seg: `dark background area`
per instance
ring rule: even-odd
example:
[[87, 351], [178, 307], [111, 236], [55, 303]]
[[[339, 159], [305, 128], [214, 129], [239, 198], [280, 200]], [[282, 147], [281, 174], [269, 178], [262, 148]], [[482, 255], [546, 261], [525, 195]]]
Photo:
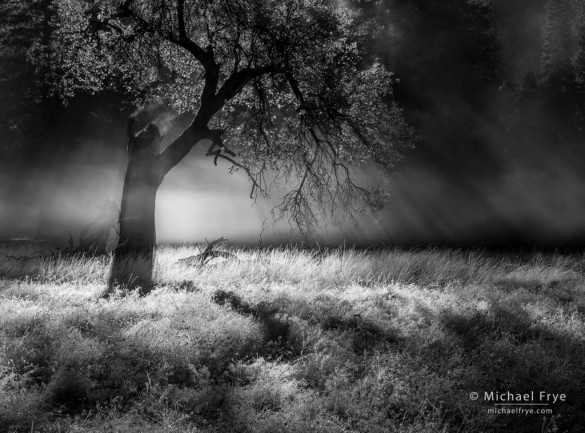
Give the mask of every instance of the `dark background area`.
[[[391, 202], [389, 208], [374, 218], [364, 218], [359, 227], [330, 227], [317, 235], [320, 242], [337, 243], [424, 245], [578, 247], [585, 245], [585, 179], [582, 168], [585, 162], [585, 94], [582, 79], [585, 75], [585, 22], [582, 2], [563, 0], [472, 1], [387, 0], [378, 2], [356, 2], [354, 6], [381, 24], [381, 31], [369, 51], [395, 73], [395, 98], [419, 136], [416, 148], [405, 155], [390, 184]], [[0, 108], [0, 237], [53, 237], [64, 240], [98, 215], [105, 200], [119, 201], [124, 166], [125, 122], [132, 110], [115, 91], [93, 95], [79, 95], [66, 104], [50, 94], [39, 79], [46, 71], [33, 70], [26, 58], [37, 38], [49, 37], [46, 22], [51, 12], [48, 2], [23, 1], [18, 9], [2, 5], [0, 88], [3, 103]], [[244, 177], [228, 174], [227, 166], [216, 167], [197, 149], [171, 173], [159, 192], [157, 210], [158, 241], [195, 241], [222, 236], [241, 242], [257, 242], [270, 209], [278, 199], [259, 201], [255, 207], [248, 198], [249, 187]], [[280, 242], [295, 239], [286, 226], [279, 225], [261, 234], [264, 241]]]

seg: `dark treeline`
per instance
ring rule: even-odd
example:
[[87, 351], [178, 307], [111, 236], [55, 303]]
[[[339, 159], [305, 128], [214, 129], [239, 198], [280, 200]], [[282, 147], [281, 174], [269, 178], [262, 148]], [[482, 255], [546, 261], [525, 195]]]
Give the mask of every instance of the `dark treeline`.
[[[385, 25], [375, 47], [376, 52], [400, 80], [396, 87], [397, 96], [421, 138], [418, 147], [406, 158], [404, 171], [424, 171], [443, 193], [437, 198], [426, 196], [414, 204], [428, 217], [425, 225], [447, 226], [413, 239], [416, 243], [427, 242], [462, 244], [549, 246], [566, 245], [581, 245], [585, 242], [583, 170], [585, 155], [582, 144], [584, 131], [583, 45], [585, 38], [584, 3], [580, 1], [554, 0], [508, 2], [455, 0], [447, 1], [394, 0], [366, 3], [367, 12]], [[394, 205], [404, 197], [398, 190]]]
[[[396, 74], [395, 96], [420, 138], [416, 149], [409, 153], [401, 170], [408, 180], [408, 171], [424, 171], [446, 194], [439, 198], [415, 200], [409, 191], [396, 192], [392, 206], [413, 206], [432, 225], [446, 213], [446, 229], [404, 234], [403, 242], [524, 244], [579, 243], [585, 241], [585, 207], [582, 203], [585, 121], [585, 2], [578, 0], [550, 0], [509, 2], [502, 0], [388, 0], [355, 2], [355, 6], [380, 24], [381, 30], [370, 51]], [[24, 209], [37, 208], [40, 214], [37, 233], [44, 236], [63, 232], [55, 228], [62, 213], [51, 192], [76, 180], [80, 171], [68, 168], [83, 165], [116, 168], [122, 157], [124, 126], [130, 107], [122, 105], [124, 88], [113, 81], [110, 92], [74, 96], [67, 105], [46, 86], [52, 72], [34, 67], [31, 58], [52, 55], [46, 43], [55, 24], [52, 0], [4, 1], [0, 7], [0, 93], [3, 99], [0, 108], [0, 202], [7, 203], [0, 216], [2, 235], [18, 234]], [[456, 223], [471, 219], [470, 225]]]
[[[0, 4], [0, 93], [2, 100], [0, 107], [0, 201], [3, 205], [0, 215], [0, 236], [32, 236], [43, 237], [62, 236], [66, 227], [77, 217], [57, 193], [80, 181], [80, 174], [97, 167], [117, 165], [122, 156], [121, 138], [124, 133], [124, 121], [130, 107], [123, 105], [122, 90], [113, 86], [110, 91], [97, 94], [76, 95], [66, 101], [50, 87], [51, 75], [56, 73], [40, 66], [44, 63], [34, 60], [52, 56], [50, 40], [55, 26], [55, 5], [53, 0], [10, 0]], [[38, 226], [31, 231], [30, 223], [36, 220]]]

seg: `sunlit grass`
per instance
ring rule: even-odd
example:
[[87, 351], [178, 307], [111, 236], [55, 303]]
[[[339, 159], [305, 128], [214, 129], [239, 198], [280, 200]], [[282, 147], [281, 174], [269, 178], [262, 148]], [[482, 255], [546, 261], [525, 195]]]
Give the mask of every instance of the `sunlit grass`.
[[104, 300], [110, 258], [71, 257], [24, 244], [3, 247], [0, 268], [0, 431], [261, 432], [488, 432], [547, 431], [543, 415], [488, 415], [488, 404], [468, 399], [471, 391], [567, 393], [567, 402], [553, 406], [560, 432], [585, 425], [585, 285], [583, 257], [554, 254], [497, 255], [481, 251], [428, 249], [383, 251], [274, 249], [266, 250], [232, 250], [238, 260], [217, 260], [204, 266], [183, 266], [177, 260], [198, 253], [195, 247], [160, 247], [156, 255], [155, 290], [145, 297], [119, 292]]

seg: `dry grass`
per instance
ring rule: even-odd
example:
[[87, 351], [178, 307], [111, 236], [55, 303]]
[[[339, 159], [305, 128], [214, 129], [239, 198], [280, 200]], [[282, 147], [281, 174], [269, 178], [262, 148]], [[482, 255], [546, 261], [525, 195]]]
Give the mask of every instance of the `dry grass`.
[[[63, 431], [78, 432], [434, 432], [580, 432], [585, 424], [585, 287], [582, 256], [537, 254], [517, 256], [458, 250], [381, 251], [245, 250], [232, 251], [241, 259], [194, 267], [179, 266], [176, 260], [196, 253], [195, 247], [162, 247], [157, 251], [156, 289], [148, 296], [120, 293], [102, 300], [108, 273], [108, 259], [60, 256], [0, 261], [0, 432]], [[496, 415], [486, 412], [490, 404], [469, 399], [470, 391], [525, 392], [567, 393], [567, 402], [551, 406], [558, 418], [540, 415]], [[32, 257], [39, 247], [11, 244], [3, 247], [3, 255]]]

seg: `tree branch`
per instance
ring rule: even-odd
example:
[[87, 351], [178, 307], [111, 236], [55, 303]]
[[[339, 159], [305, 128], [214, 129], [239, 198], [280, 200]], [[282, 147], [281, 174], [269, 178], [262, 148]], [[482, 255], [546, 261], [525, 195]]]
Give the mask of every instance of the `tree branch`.
[[177, 13], [179, 36], [177, 39], [170, 31], [170, 41], [184, 48], [189, 52], [201, 63], [205, 70], [205, 83], [201, 98], [202, 104], [206, 102], [210, 102], [214, 99], [219, 77], [219, 67], [215, 61], [211, 45], [204, 49], [191, 39], [187, 34], [184, 13], [184, 8], [185, 0], [177, 0]]
[[166, 149], [158, 155], [157, 160], [158, 168], [163, 177], [185, 157], [198, 142], [208, 138], [208, 130], [206, 126], [202, 127], [194, 121], [176, 140], [166, 147]]
[[119, 18], [131, 18], [145, 31], [155, 34], [170, 42], [187, 50], [203, 67], [205, 71], [205, 83], [202, 95], [202, 102], [212, 102], [215, 97], [219, 76], [219, 67], [215, 61], [213, 51], [210, 45], [205, 49], [187, 36], [184, 14], [184, 0], [177, 0], [177, 11], [179, 35], [174, 34], [172, 30], [165, 30], [158, 28], [153, 24], [137, 14], [132, 9], [133, 0], [127, 0], [120, 8], [116, 16]]
[[225, 81], [218, 92], [218, 98], [223, 102], [232, 98], [239, 93], [248, 82], [265, 74], [281, 72], [284, 70], [280, 65], [267, 65], [267, 66], [255, 68], [247, 67], [231, 74]]
[[[244, 170], [252, 183], [252, 188], [250, 194], [250, 199], [254, 199], [256, 191], [264, 192], [263, 188], [258, 182], [256, 178], [248, 167], [247, 167], [233, 159], [237, 154], [225, 146], [225, 145], [221, 137], [224, 131], [222, 130], [211, 130], [209, 135], [207, 138], [211, 140], [211, 145], [206, 153], [206, 156], [214, 156], [214, 165], [217, 165], [218, 158], [223, 158], [229, 162], [234, 166]], [[218, 147], [218, 150], [213, 148]]]

